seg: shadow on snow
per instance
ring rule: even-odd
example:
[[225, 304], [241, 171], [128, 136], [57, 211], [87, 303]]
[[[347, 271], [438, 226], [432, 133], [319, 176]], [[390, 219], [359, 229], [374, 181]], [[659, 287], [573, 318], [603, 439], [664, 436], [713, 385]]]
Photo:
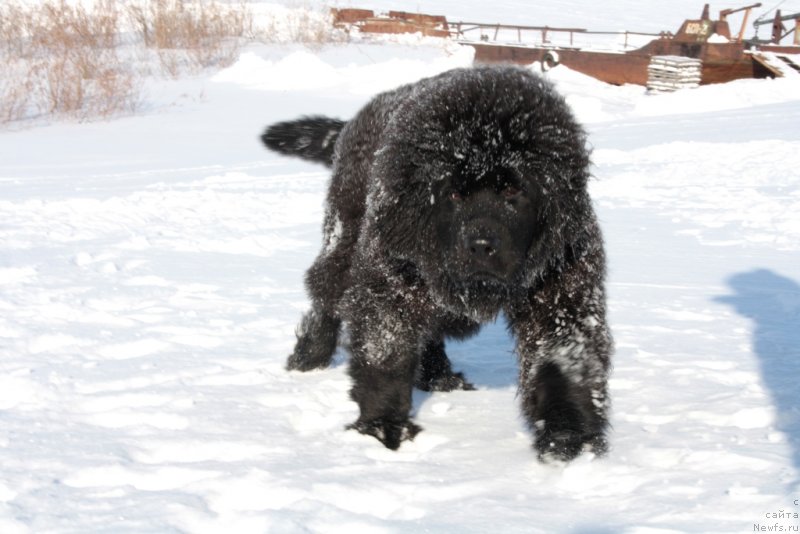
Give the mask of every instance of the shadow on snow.
[[752, 320], [754, 324], [753, 339], [753, 349], [759, 360], [762, 379], [772, 398], [778, 415], [777, 428], [786, 435], [789, 441], [794, 466], [800, 470], [800, 397], [798, 391], [800, 384], [800, 284], [765, 268], [734, 275], [726, 281], [734, 294], [717, 298], [716, 300], [733, 306], [738, 313]]
[[[518, 362], [514, 347], [514, 340], [508, 331], [505, 316], [501, 314], [494, 322], [485, 324], [475, 336], [465, 340], [447, 339], [445, 349], [454, 371], [463, 372], [467, 380], [479, 389], [503, 388], [517, 385], [518, 369]], [[333, 357], [331, 368], [347, 366], [350, 358], [347, 348], [346, 331]], [[425, 398], [422, 392], [415, 390], [415, 395]]]
[[506, 318], [501, 314], [494, 322], [483, 325], [479, 333], [472, 338], [462, 341], [446, 340], [446, 351], [452, 363], [454, 370], [463, 372], [467, 380], [480, 389], [487, 388], [502, 388], [517, 385], [518, 363], [514, 348], [514, 341], [508, 331]]

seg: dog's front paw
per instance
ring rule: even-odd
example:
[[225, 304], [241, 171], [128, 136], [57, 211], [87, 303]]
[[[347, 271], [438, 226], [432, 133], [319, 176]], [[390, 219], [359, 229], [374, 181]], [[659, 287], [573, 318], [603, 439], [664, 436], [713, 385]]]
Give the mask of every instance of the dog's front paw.
[[347, 427], [347, 429], [354, 429], [363, 434], [372, 436], [379, 440], [386, 447], [392, 450], [397, 450], [403, 441], [411, 441], [423, 429], [409, 420], [399, 421], [392, 421], [382, 418], [365, 421], [359, 420]]
[[432, 391], [442, 392], [446, 392], [458, 390], [463, 390], [470, 391], [476, 389], [474, 385], [466, 380], [463, 373], [458, 372], [443, 375], [435, 378], [425, 379], [418, 379], [415, 384], [417, 388], [423, 391], [434, 392]]
[[300, 371], [305, 372], [318, 369], [323, 369], [329, 366], [329, 360], [327, 356], [321, 358], [310, 355], [299, 350], [295, 350], [287, 359], [286, 364], [286, 369], [290, 371]]
[[605, 436], [601, 434], [588, 435], [573, 431], [564, 430], [553, 432], [544, 432], [536, 438], [534, 446], [538, 453], [538, 460], [547, 463], [555, 461], [567, 462], [572, 460], [585, 451], [601, 456], [607, 452], [608, 445]]

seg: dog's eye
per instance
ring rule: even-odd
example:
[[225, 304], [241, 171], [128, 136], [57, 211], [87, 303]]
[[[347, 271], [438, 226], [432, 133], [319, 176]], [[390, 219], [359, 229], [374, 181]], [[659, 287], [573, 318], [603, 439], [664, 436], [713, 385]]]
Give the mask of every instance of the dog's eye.
[[512, 185], [507, 185], [502, 191], [502, 195], [507, 199], [513, 199], [521, 194], [521, 189], [518, 188]]

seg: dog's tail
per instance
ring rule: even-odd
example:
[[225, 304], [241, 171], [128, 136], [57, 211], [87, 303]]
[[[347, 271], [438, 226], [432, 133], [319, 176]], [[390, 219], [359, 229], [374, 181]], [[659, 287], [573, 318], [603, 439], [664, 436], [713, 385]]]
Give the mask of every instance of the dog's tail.
[[321, 116], [309, 116], [296, 120], [276, 123], [269, 126], [261, 137], [264, 144], [270, 149], [283, 154], [294, 156], [331, 166], [333, 162], [334, 148], [337, 139], [346, 122], [339, 120]]

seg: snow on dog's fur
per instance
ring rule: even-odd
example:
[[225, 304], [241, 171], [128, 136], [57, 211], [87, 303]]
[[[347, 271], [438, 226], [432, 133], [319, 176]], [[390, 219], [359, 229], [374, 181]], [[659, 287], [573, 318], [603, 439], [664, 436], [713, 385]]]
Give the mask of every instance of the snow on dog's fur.
[[587, 447], [598, 453], [605, 452], [608, 405], [607, 383], [612, 345], [605, 318], [605, 262], [602, 239], [587, 191], [589, 156], [584, 132], [551, 84], [523, 68], [494, 66], [454, 70], [376, 96], [349, 122], [311, 116], [270, 126], [261, 138], [270, 149], [331, 165], [333, 173], [327, 199], [323, 249], [305, 277], [313, 305], [298, 327], [298, 341], [286, 367], [302, 371], [329, 366], [343, 322], [349, 333], [351, 395], [360, 407], [360, 417], [351, 427], [395, 449], [422, 430], [409, 419], [412, 386], [428, 390], [474, 389], [461, 373], [454, 372], [444, 349], [444, 339], [470, 337], [502, 310], [506, 314], [520, 360], [519, 386], [523, 413], [535, 436], [534, 444], [541, 458], [571, 459]]

